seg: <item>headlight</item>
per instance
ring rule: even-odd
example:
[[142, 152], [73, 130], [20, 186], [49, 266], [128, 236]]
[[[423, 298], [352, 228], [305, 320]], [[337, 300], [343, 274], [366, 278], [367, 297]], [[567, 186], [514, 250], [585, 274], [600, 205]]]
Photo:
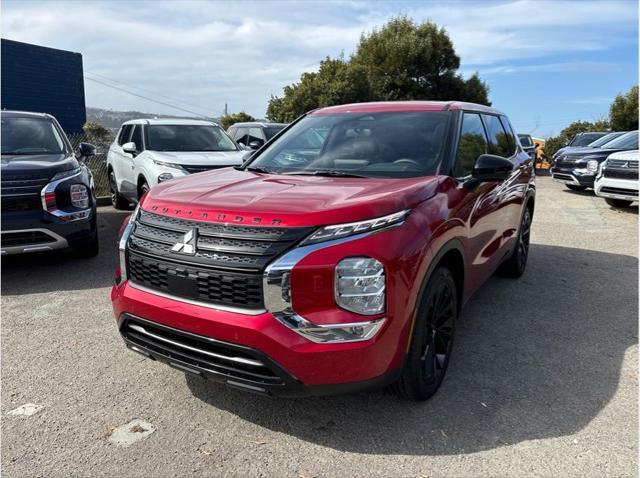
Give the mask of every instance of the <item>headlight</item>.
[[377, 259], [363, 257], [342, 259], [335, 269], [335, 298], [338, 305], [347, 310], [364, 315], [372, 315], [383, 313], [385, 309], [385, 294], [386, 280], [383, 265]]
[[157, 179], [158, 183], [161, 183], [165, 181], [173, 179], [173, 175], [170, 173], [162, 173], [164, 174], [160, 174]]
[[392, 225], [401, 223], [409, 213], [409, 210], [404, 210], [396, 213], [374, 219], [357, 222], [326, 226], [315, 232], [301, 243], [305, 245], [341, 238], [352, 235], [381, 229]]
[[587, 162], [587, 170], [594, 173], [598, 171], [599, 163], [597, 160], [590, 160], [588, 161]]
[[184, 168], [180, 165], [176, 163], [167, 162], [156, 160], [154, 158], [153, 163], [159, 166], [164, 167], [181, 170], [184, 171]]
[[74, 184], [70, 186], [70, 190], [71, 204], [75, 207], [85, 209], [89, 206], [89, 197], [88, 190], [86, 186], [81, 184]]

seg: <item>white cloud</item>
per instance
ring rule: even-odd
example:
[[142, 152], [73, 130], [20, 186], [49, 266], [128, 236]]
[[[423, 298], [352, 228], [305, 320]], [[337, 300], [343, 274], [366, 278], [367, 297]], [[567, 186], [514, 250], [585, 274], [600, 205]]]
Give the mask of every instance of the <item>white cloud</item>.
[[[401, 8], [385, 3], [341, 2], [109, 2], [3, 2], [2, 23], [3, 37], [81, 52], [86, 70], [115, 79], [126, 85], [138, 86], [159, 95], [177, 97], [208, 114], [218, 115], [227, 101], [232, 111], [245, 110], [257, 116], [263, 115], [270, 94], [280, 94], [283, 86], [297, 80], [302, 72], [314, 69], [326, 55], [351, 54], [361, 33], [383, 24], [392, 14], [405, 13], [419, 21], [430, 19], [446, 27], [463, 62], [464, 71], [480, 70], [481, 75], [501, 75], [521, 71], [568, 71], [585, 67], [585, 62], [536, 61], [535, 65], [521, 64], [525, 60], [579, 52], [596, 52], [619, 45], [629, 34], [635, 34], [636, 4], [623, 1], [519, 1], [491, 3], [450, 2], [401, 4]], [[96, 106], [166, 112], [170, 110], [87, 81], [87, 104]]]

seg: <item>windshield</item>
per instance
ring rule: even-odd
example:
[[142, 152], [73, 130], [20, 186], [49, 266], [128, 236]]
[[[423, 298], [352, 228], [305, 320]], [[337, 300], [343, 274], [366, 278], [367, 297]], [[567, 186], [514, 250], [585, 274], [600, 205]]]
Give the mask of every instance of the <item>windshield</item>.
[[518, 135], [520, 142], [523, 147], [529, 147], [533, 146], [533, 144], [531, 136], [527, 135]]
[[588, 145], [589, 147], [596, 148], [601, 147], [618, 137], [622, 136], [626, 132], [613, 132], [615, 133], [610, 133], [597, 140], [593, 142]]
[[307, 116], [280, 137], [249, 165], [248, 169], [258, 169], [264, 172], [291, 174], [310, 174], [344, 176], [387, 177], [412, 177], [435, 174], [442, 160], [450, 113], [440, 112], [386, 112], [382, 113], [353, 113], [333, 115], [318, 114]]
[[612, 141], [607, 143], [603, 149], [612, 149], [631, 150], [638, 149], [638, 131], [633, 131], [625, 134], [617, 138]]
[[237, 147], [227, 134], [219, 126], [207, 125], [150, 125], [147, 129], [147, 149], [155, 151], [230, 151], [238, 151]]
[[581, 133], [583, 134], [576, 135], [573, 140], [569, 144], [569, 146], [586, 146], [588, 145], [597, 139], [605, 135], [607, 133]]
[[3, 155], [60, 154], [65, 152], [65, 144], [60, 134], [52, 121], [47, 118], [21, 117], [3, 117], [1, 120], [1, 151]]

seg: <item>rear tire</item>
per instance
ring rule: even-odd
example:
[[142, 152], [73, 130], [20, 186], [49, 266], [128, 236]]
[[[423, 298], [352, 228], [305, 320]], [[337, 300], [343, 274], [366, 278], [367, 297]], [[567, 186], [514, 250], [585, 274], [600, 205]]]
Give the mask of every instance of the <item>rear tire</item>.
[[566, 184], [566, 187], [569, 189], [573, 191], [583, 191], [587, 189], [587, 187], [583, 186], [574, 185], [570, 184]]
[[633, 203], [631, 202], [633, 201], [610, 198], [605, 198], [606, 203], [611, 206], [614, 207], [621, 208], [628, 207]]
[[501, 264], [496, 273], [503, 277], [514, 278], [518, 278], [522, 276], [526, 268], [529, 253], [530, 239], [530, 233], [533, 216], [531, 208], [526, 207], [522, 217], [518, 233], [517, 243], [515, 249], [506, 261]]
[[395, 393], [404, 398], [416, 401], [423, 401], [428, 399], [436, 393], [442, 382], [447, 369], [452, 349], [453, 339], [458, 312], [457, 288], [452, 274], [446, 267], [438, 267], [430, 278], [420, 301], [416, 316], [409, 350], [401, 377], [392, 387]]
[[120, 210], [129, 209], [129, 203], [124, 197], [120, 195], [117, 187], [117, 183], [114, 171], [109, 171], [109, 184], [111, 200], [112, 205], [115, 209]]

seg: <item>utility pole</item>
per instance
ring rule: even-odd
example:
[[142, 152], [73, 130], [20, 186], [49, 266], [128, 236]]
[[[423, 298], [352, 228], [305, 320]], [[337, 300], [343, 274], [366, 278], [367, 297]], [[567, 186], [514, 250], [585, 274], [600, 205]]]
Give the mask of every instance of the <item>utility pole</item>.
[[224, 116], [227, 116], [228, 114], [228, 107], [227, 103], [225, 103], [224, 112]]

